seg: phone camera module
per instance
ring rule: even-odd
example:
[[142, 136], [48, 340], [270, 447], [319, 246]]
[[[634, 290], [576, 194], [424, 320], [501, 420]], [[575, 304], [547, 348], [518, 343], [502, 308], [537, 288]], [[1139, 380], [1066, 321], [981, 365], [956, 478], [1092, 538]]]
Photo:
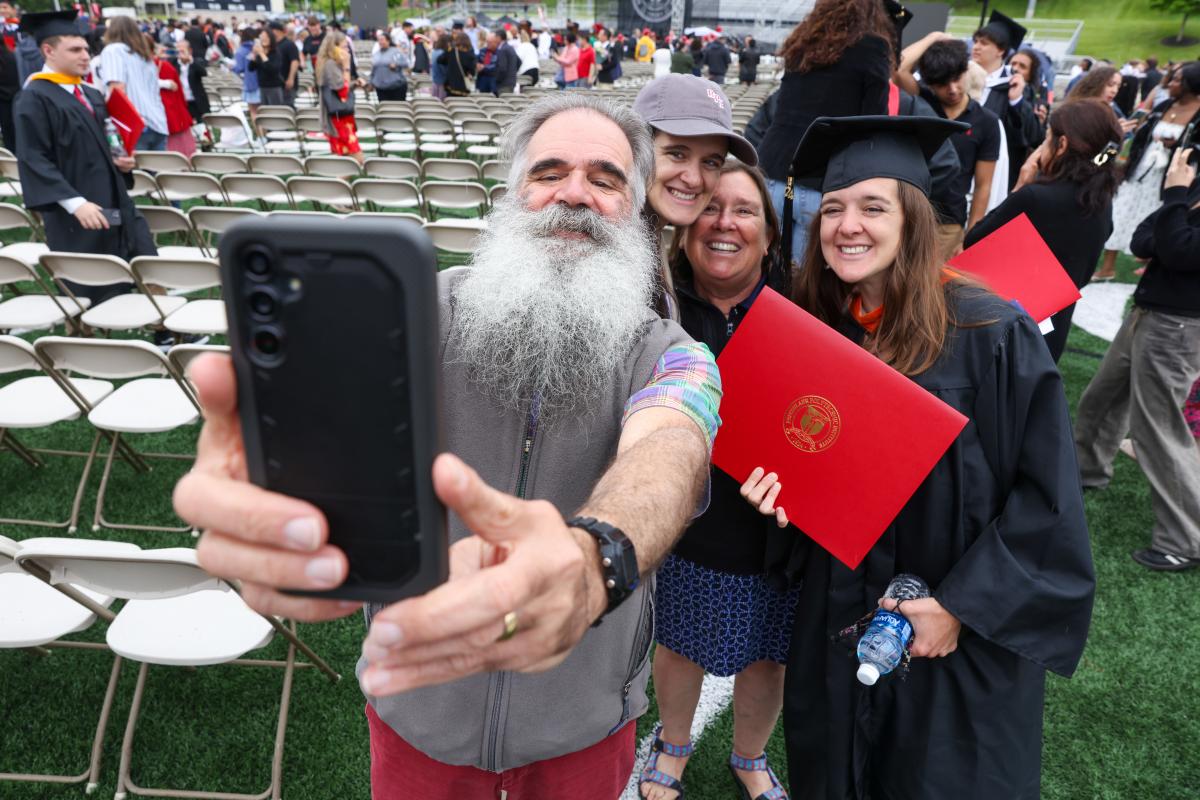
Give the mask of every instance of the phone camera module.
[[272, 292], [260, 289], [251, 293], [248, 298], [249, 307], [253, 315], [258, 318], [265, 319], [270, 319], [274, 317], [278, 308], [278, 304]]
[[274, 329], [263, 328], [254, 332], [252, 340], [253, 354], [259, 362], [272, 363], [279, 361], [282, 357], [283, 345], [282, 336]]
[[263, 249], [256, 248], [248, 252], [245, 257], [245, 268], [252, 278], [259, 280], [266, 280], [270, 275], [272, 266], [270, 254]]

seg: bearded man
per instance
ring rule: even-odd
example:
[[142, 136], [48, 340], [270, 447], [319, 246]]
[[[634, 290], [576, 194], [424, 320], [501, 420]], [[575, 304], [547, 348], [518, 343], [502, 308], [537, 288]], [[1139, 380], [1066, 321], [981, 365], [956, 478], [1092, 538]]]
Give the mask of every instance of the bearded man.
[[[434, 462], [434, 486], [451, 513], [451, 581], [422, 597], [367, 610], [371, 624], [357, 672], [369, 705], [373, 798], [615, 799], [624, 789], [633, 766], [635, 719], [645, 711], [652, 615], [649, 579], [700, 504], [721, 388], [712, 355], [675, 325], [652, 314], [657, 249], [639, 214], [654, 165], [649, 128], [630, 110], [605, 100], [572, 93], [541, 99], [512, 122], [504, 142], [513, 192], [497, 206], [470, 266], [439, 275], [447, 453]], [[345, 579], [345, 556], [326, 542], [327, 526], [319, 511], [302, 501], [273, 494], [245, 482], [233, 373], [227, 359], [213, 356], [195, 363], [191, 373], [206, 413], [196, 466], [177, 486], [176, 507], [183, 518], [206, 531], [198, 547], [201, 564], [215, 574], [242, 580], [245, 599], [259, 611], [311, 621], [351, 614], [356, 604], [282, 595], [275, 586], [330, 588]]]

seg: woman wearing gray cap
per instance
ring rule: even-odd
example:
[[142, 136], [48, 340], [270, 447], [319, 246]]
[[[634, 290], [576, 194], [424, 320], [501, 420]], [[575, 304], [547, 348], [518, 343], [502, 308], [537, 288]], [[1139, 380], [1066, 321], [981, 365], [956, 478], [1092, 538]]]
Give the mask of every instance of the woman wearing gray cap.
[[[654, 130], [655, 178], [648, 191], [645, 213], [659, 233], [667, 224], [679, 229], [694, 223], [713, 196], [723, 164], [729, 153], [752, 167], [759, 162], [752, 144], [733, 130], [730, 101], [717, 85], [705, 79], [690, 75], [670, 74], [651, 81], [638, 95], [633, 108]], [[664, 257], [660, 276], [662, 292], [658, 310], [663, 316], [677, 318], [677, 304]]]

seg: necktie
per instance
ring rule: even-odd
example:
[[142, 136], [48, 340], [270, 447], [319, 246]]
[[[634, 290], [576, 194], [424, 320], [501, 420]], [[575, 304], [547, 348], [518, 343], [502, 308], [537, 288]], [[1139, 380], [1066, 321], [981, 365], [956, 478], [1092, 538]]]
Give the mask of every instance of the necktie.
[[90, 103], [85, 98], [79, 85], [74, 85], [74, 95], [79, 102], [84, 105], [88, 112], [94, 115], [94, 111]]

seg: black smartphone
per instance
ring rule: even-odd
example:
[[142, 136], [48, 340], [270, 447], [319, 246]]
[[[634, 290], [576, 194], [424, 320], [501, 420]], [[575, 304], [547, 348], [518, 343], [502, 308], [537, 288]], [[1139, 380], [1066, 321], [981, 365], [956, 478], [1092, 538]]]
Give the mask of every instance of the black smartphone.
[[232, 354], [238, 382], [238, 402], [250, 480], [266, 489], [311, 501], [327, 516], [331, 540], [349, 559], [349, 577], [340, 587], [326, 592], [295, 591], [301, 594], [386, 603], [425, 592], [448, 578], [448, 548], [445, 512], [433, 491], [431, 467], [441, 447], [436, 256], [427, 235], [417, 226], [403, 221], [268, 217], [238, 221], [221, 238], [219, 254]]
[[102, 208], [101, 211], [108, 223], [109, 227], [116, 227], [122, 225], [122, 219], [120, 209], [114, 208]]

